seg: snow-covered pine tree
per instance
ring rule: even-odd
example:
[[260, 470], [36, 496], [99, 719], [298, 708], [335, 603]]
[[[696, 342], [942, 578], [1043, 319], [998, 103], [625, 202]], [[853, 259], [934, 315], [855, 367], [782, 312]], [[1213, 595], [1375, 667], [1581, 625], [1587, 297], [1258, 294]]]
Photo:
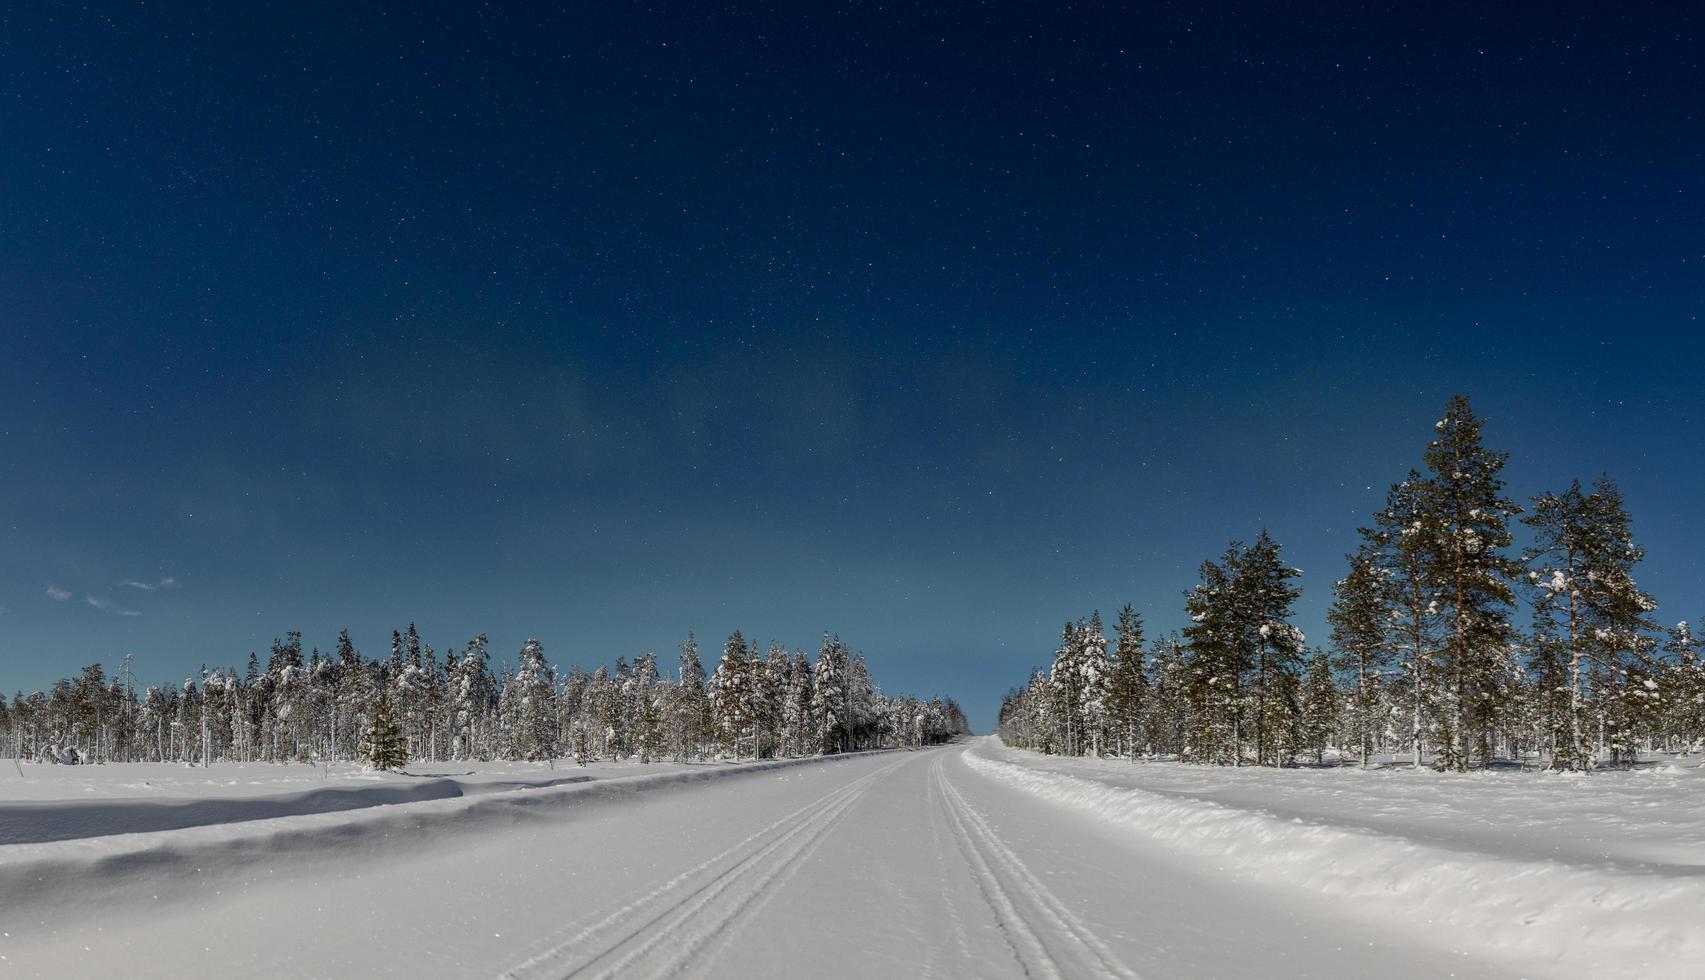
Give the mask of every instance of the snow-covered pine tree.
[[1192, 762], [1240, 765], [1242, 757], [1245, 657], [1248, 651], [1244, 633], [1247, 617], [1235, 586], [1235, 574], [1243, 552], [1240, 542], [1233, 542], [1219, 561], [1205, 560], [1199, 570], [1200, 582], [1186, 594], [1186, 610], [1191, 623], [1183, 629], [1187, 652], [1188, 678], [1182, 694], [1188, 703], [1183, 744], [1185, 758]]
[[725, 643], [723, 656], [711, 679], [711, 695], [718, 727], [723, 742], [737, 758], [741, 757], [743, 745], [751, 744], [754, 673], [751, 652], [741, 632], [736, 629]]
[[1156, 754], [1182, 758], [1186, 755], [1185, 739], [1188, 728], [1190, 669], [1183, 644], [1177, 632], [1155, 639], [1152, 650], [1151, 683], [1149, 703], [1144, 715], [1144, 739], [1150, 750]]
[[452, 736], [452, 757], [459, 760], [489, 757], [489, 746], [485, 736], [488, 729], [488, 709], [491, 685], [486, 636], [482, 633], [470, 641], [464, 653], [452, 669], [449, 682], [449, 711]]
[[1314, 757], [1316, 765], [1323, 764], [1325, 752], [1338, 730], [1341, 719], [1341, 695], [1334, 678], [1331, 661], [1324, 649], [1317, 649], [1308, 661], [1307, 672], [1302, 684], [1301, 742], [1303, 750]]
[[1077, 623], [1067, 620], [1063, 628], [1060, 642], [1049, 675], [1049, 689], [1054, 701], [1052, 714], [1058, 729], [1053, 739], [1062, 754], [1072, 756], [1079, 755], [1084, 721], [1081, 657], [1084, 649], [1083, 634], [1087, 628], [1081, 620]]
[[390, 655], [385, 664], [385, 675], [384, 680], [387, 685], [400, 672], [404, 662], [404, 640], [400, 631], [393, 629], [390, 646]]
[[849, 700], [847, 713], [849, 728], [849, 748], [853, 750], [874, 747], [875, 710], [882, 697], [869, 676], [868, 667], [863, 657], [861, 653], [848, 660], [847, 684], [846, 688]]
[[1427, 559], [1428, 543], [1434, 536], [1435, 516], [1426, 505], [1426, 480], [1413, 469], [1405, 480], [1390, 486], [1385, 507], [1375, 513], [1370, 527], [1359, 529], [1369, 556], [1375, 561], [1391, 602], [1388, 640], [1403, 677], [1395, 692], [1407, 717], [1412, 764], [1418, 770], [1426, 753], [1427, 737], [1438, 711], [1440, 609], [1436, 584], [1429, 576]]
[[406, 749], [403, 743], [400, 726], [394, 716], [388, 692], [381, 688], [378, 698], [373, 710], [372, 722], [368, 729], [362, 755], [364, 763], [370, 768], [383, 771], [399, 769], [407, 763]]
[[1078, 634], [1079, 652], [1077, 658], [1082, 709], [1082, 751], [1097, 757], [1102, 755], [1110, 723], [1111, 715], [1108, 704], [1108, 695], [1112, 665], [1107, 654], [1107, 642], [1099, 612], [1095, 609], [1087, 626]]
[[507, 678], [500, 696], [500, 721], [505, 729], [509, 757], [530, 761], [545, 761], [557, 755], [556, 716], [553, 698], [555, 687], [554, 671], [547, 663], [539, 640], [528, 638], [519, 654], [516, 672]]
[[619, 699], [615, 684], [606, 665], [600, 664], [592, 673], [588, 681], [583, 703], [583, 710], [594, 758], [613, 754], [620, 741], [620, 734], [615, 726], [620, 714]]
[[670, 725], [671, 751], [676, 762], [683, 762], [690, 758], [702, 758], [705, 753], [705, 742], [708, 736], [711, 711], [704, 670], [698, 654], [698, 647], [694, 635], [690, 633], [681, 646], [677, 684], [670, 708]]
[[789, 662], [787, 679], [784, 695], [782, 725], [784, 754], [795, 757], [809, 755], [817, 750], [811, 727], [812, 675], [810, 664], [803, 653], [796, 651]]
[[1262, 529], [1256, 540], [1237, 557], [1232, 588], [1245, 629], [1238, 631], [1238, 640], [1252, 649], [1239, 651], [1239, 661], [1252, 667], [1248, 690], [1251, 703], [1255, 754], [1258, 764], [1279, 766], [1288, 760], [1281, 746], [1284, 734], [1294, 726], [1297, 713], [1295, 684], [1300, 676], [1305, 638], [1290, 622], [1293, 606], [1302, 591], [1291, 582], [1302, 573], [1282, 563], [1279, 545]]
[[361, 670], [360, 657], [346, 628], [341, 630], [338, 636], [330, 678], [333, 688], [333, 705], [329, 722], [332, 759], [343, 758], [341, 747], [347, 742], [354, 748], [354, 735], [362, 730], [357, 713], [367, 704], [367, 698], [354, 698], [355, 674]]
[[762, 662], [754, 660], [754, 712], [759, 743], [756, 753], [760, 758], [781, 754], [784, 700], [789, 668], [788, 652], [782, 644], [772, 641]]
[[1532, 497], [1533, 509], [1522, 521], [1534, 529], [1534, 544], [1525, 551], [1534, 617], [1534, 671], [1549, 692], [1563, 692], [1561, 697], [1542, 698], [1542, 710], [1549, 719], [1552, 767], [1563, 769], [1590, 769], [1595, 761], [1585, 719], [1590, 605], [1586, 594], [1596, 583], [1586, 574], [1587, 555], [1603, 550], [1596, 521], [1578, 479], [1560, 494], [1548, 492]]
[[1656, 661], [1658, 628], [1651, 615], [1659, 608], [1655, 600], [1635, 584], [1633, 572], [1646, 553], [1632, 539], [1631, 522], [1621, 490], [1607, 474], [1595, 481], [1588, 497], [1600, 544], [1591, 553], [1587, 571], [1593, 613], [1589, 649], [1606, 679], [1604, 704], [1606, 739], [1613, 763], [1631, 764], [1637, 760], [1641, 746], [1654, 738], [1662, 717], [1662, 693], [1658, 680], [1661, 675]]
[[1665, 728], [1677, 742], [1676, 749], [1690, 754], [1698, 751], [1705, 742], [1705, 658], [1701, 657], [1699, 640], [1686, 621], [1681, 621], [1667, 630], [1664, 651], [1668, 658], [1670, 682], [1667, 686], [1669, 693], [1665, 700]]
[[827, 754], [847, 750], [850, 746], [850, 728], [848, 716], [849, 652], [838, 636], [825, 635], [813, 668], [811, 713], [817, 752]]
[[440, 664], [430, 644], [425, 644], [421, 670], [422, 676], [421, 735], [426, 745], [426, 756], [429, 762], [439, 762], [441, 736], [446, 727], [443, 719], [446, 703], [446, 679], [444, 666]]
[[657, 659], [655, 653], [648, 651], [635, 660], [633, 668], [633, 683], [632, 690], [635, 746], [641, 763], [649, 763], [658, 757], [663, 750], [665, 740], [658, 682]]
[[1376, 548], [1369, 542], [1351, 556], [1349, 573], [1334, 585], [1335, 599], [1328, 613], [1332, 646], [1337, 655], [1336, 668], [1354, 676], [1355, 683], [1348, 705], [1349, 727], [1363, 768], [1367, 768], [1379, 735], [1384, 728], [1381, 691], [1383, 670], [1390, 664], [1392, 648], [1388, 631], [1396, 613], [1388, 566], [1382, 564]]
[[1465, 771], [1471, 764], [1490, 765], [1497, 712], [1501, 707], [1513, 630], [1509, 617], [1517, 565], [1505, 552], [1512, 540], [1508, 521], [1522, 510], [1505, 496], [1501, 473], [1509, 454], [1486, 448], [1481, 438], [1484, 421], [1475, 415], [1466, 396], [1457, 395], [1448, 400], [1444, 416], [1434, 424], [1438, 436], [1429, 442], [1424, 458], [1430, 473], [1421, 497], [1430, 519], [1425, 523], [1424, 558], [1428, 580], [1436, 584], [1448, 635], [1443, 653], [1446, 696], [1441, 721], [1440, 767]]
[[1137, 758], [1149, 690], [1145, 661], [1143, 626], [1141, 615], [1128, 603], [1119, 610], [1112, 668], [1108, 686], [1108, 704], [1111, 727], [1120, 744], [1120, 749], [1132, 762]]

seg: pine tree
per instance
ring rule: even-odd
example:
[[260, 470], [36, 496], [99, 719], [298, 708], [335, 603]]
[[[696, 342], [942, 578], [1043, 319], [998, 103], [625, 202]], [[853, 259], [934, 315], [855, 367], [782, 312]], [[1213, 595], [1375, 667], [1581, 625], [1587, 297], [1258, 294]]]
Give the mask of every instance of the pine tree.
[[656, 654], [648, 652], [635, 660], [633, 694], [635, 722], [635, 740], [641, 764], [649, 763], [659, 756], [664, 746], [663, 716], [659, 702]]
[[1313, 756], [1317, 765], [1323, 764], [1325, 751], [1340, 723], [1341, 711], [1340, 693], [1334, 679], [1331, 661], [1325, 650], [1317, 649], [1309, 661], [1302, 692], [1302, 748]]
[[506, 679], [500, 696], [499, 714], [505, 737], [506, 757], [530, 761], [545, 761], [556, 757], [556, 714], [553, 699], [555, 684], [554, 672], [546, 662], [540, 641], [529, 638], [520, 652], [516, 672]]
[[1144, 719], [1144, 738], [1150, 749], [1158, 754], [1184, 758], [1186, 752], [1185, 737], [1190, 728], [1188, 715], [1190, 704], [1188, 697], [1191, 680], [1191, 668], [1185, 655], [1184, 646], [1177, 633], [1156, 639], [1153, 647], [1151, 697]]
[[1332, 645], [1338, 656], [1335, 668], [1354, 674], [1355, 686], [1350, 703], [1351, 732], [1357, 745], [1362, 767], [1367, 768], [1381, 727], [1380, 692], [1381, 673], [1390, 661], [1391, 651], [1387, 631], [1395, 612], [1387, 567], [1382, 566], [1375, 548], [1365, 543], [1361, 550], [1350, 558], [1350, 572], [1335, 584], [1335, 600], [1328, 613]]
[[404, 661], [404, 641], [401, 633], [394, 629], [392, 633], [389, 658], [385, 666], [385, 679], [387, 683], [400, 672]]
[[1244, 663], [1241, 630], [1244, 621], [1233, 579], [1242, 549], [1241, 543], [1233, 542], [1219, 561], [1206, 560], [1199, 569], [1200, 583], [1186, 594], [1186, 610], [1191, 623], [1183, 629], [1187, 653], [1187, 675], [1183, 690], [1176, 692], [1187, 701], [1182, 750], [1190, 761], [1236, 765], [1241, 763]]
[[1501, 472], [1509, 454], [1485, 448], [1480, 435], [1484, 422], [1474, 414], [1466, 396], [1451, 398], [1424, 455], [1430, 474], [1422, 496], [1429, 518], [1424, 539], [1424, 561], [1429, 579], [1436, 584], [1448, 635], [1443, 653], [1446, 691], [1441, 730], [1440, 766], [1465, 771], [1471, 763], [1490, 764], [1492, 732], [1501, 700], [1513, 631], [1507, 614], [1514, 600], [1511, 584], [1518, 567], [1503, 551], [1512, 544], [1508, 521], [1522, 510], [1504, 496]]
[[671, 736], [675, 761], [684, 763], [689, 757], [702, 758], [705, 752], [704, 744], [710, 730], [711, 707], [706, 684], [706, 675], [699, 657], [696, 639], [691, 632], [681, 646], [676, 694], [671, 707]]
[[1107, 651], [1107, 642], [1098, 609], [1092, 613], [1089, 625], [1079, 633], [1080, 650], [1078, 660], [1083, 716], [1083, 737], [1087, 753], [1098, 757], [1102, 754], [1111, 719], [1108, 697], [1112, 667]]
[[848, 741], [849, 751], [874, 746], [873, 733], [875, 729], [876, 708], [881, 698], [871, 679], [863, 655], [853, 655], [848, 662], [846, 688], [848, 700], [846, 712], [849, 730]]
[[784, 704], [789, 671], [789, 660], [786, 648], [778, 642], [771, 642], [763, 661], [754, 660], [752, 665], [755, 675], [754, 694], [754, 712], [759, 745], [756, 751], [757, 757], [768, 757], [782, 752]]
[[373, 714], [372, 722], [368, 730], [363, 751], [363, 760], [370, 768], [382, 771], [398, 769], [407, 764], [406, 752], [402, 739], [400, 727], [393, 715], [388, 693], [381, 689]]
[[1192, 624], [1185, 628], [1191, 670], [1184, 697], [1189, 701], [1187, 741], [1193, 761], [1241, 764], [1246, 733], [1250, 734], [1257, 764], [1278, 765], [1286, 760], [1298, 712], [1297, 691], [1303, 636], [1289, 621], [1299, 590], [1291, 581], [1301, 572], [1282, 563], [1279, 547], [1264, 530], [1250, 547], [1233, 541], [1219, 562], [1207, 561], [1201, 568], [1201, 583], [1186, 595], [1186, 608]]
[[1562, 707], [1563, 721], [1554, 734], [1553, 766], [1571, 769], [1589, 768], [1594, 762], [1586, 719], [1588, 673], [1597, 679], [1593, 692], [1615, 761], [1633, 757], [1642, 731], [1650, 728], [1657, 688], [1649, 634], [1656, 628], [1647, 617], [1657, 604], [1633, 582], [1633, 569], [1645, 554], [1633, 541], [1620, 490], [1605, 476], [1587, 493], [1576, 480], [1563, 493], [1545, 493], [1533, 498], [1533, 512], [1523, 521], [1535, 529], [1535, 542], [1525, 555], [1534, 605], [1536, 672], [1566, 685], [1567, 697]]
[[1294, 603], [1302, 591], [1290, 582], [1301, 575], [1300, 571], [1282, 563], [1278, 544], [1263, 529], [1253, 543], [1237, 559], [1233, 589], [1240, 611], [1251, 629], [1241, 638], [1254, 649], [1240, 655], [1240, 660], [1253, 665], [1249, 688], [1253, 703], [1254, 745], [1258, 764], [1281, 765], [1285, 756], [1280, 747], [1282, 735], [1294, 725], [1297, 714], [1294, 685], [1300, 674], [1304, 637], [1289, 621]]
[[725, 742], [732, 750], [736, 758], [740, 758], [742, 742], [751, 736], [754, 721], [753, 702], [754, 672], [751, 653], [741, 632], [737, 629], [726, 641], [723, 656], [711, 679], [711, 694], [718, 726]]
[[802, 652], [795, 652], [789, 663], [787, 681], [783, 696], [782, 737], [784, 755], [803, 756], [816, 751], [812, 743], [811, 722], [812, 676], [810, 664]]
[[1406, 702], [1412, 765], [1418, 769], [1426, 752], [1427, 736], [1437, 711], [1438, 639], [1440, 611], [1436, 585], [1428, 576], [1426, 555], [1434, 518], [1425, 504], [1426, 481], [1413, 469], [1405, 480], [1390, 487], [1385, 507], [1375, 513], [1371, 527], [1359, 529], [1368, 555], [1375, 563], [1391, 605], [1388, 641], [1403, 673], [1398, 692]]
[[1132, 605], [1127, 604], [1120, 609], [1116, 628], [1117, 636], [1108, 688], [1108, 702], [1110, 723], [1122, 743], [1122, 750], [1132, 762], [1136, 760], [1149, 692], [1144, 659], [1143, 621]]
[[1701, 658], [1699, 641], [1686, 622], [1682, 621], [1667, 630], [1664, 651], [1669, 658], [1669, 695], [1667, 699], [1665, 728], [1680, 742], [1682, 752], [1696, 753], [1705, 741], [1705, 658]]
[[825, 635], [813, 668], [811, 713], [819, 752], [826, 754], [850, 749], [851, 734], [848, 715], [849, 653], [838, 636]]
[[483, 735], [486, 728], [491, 687], [486, 636], [482, 633], [470, 641], [462, 657], [452, 669], [449, 682], [449, 707], [453, 757], [459, 760], [486, 757], [487, 749]]
[[1064, 626], [1060, 642], [1049, 675], [1050, 691], [1054, 701], [1053, 714], [1058, 730], [1055, 739], [1064, 755], [1079, 756], [1084, 724], [1084, 701], [1082, 659], [1084, 648], [1082, 636], [1086, 629], [1081, 620], [1075, 624], [1068, 620]]

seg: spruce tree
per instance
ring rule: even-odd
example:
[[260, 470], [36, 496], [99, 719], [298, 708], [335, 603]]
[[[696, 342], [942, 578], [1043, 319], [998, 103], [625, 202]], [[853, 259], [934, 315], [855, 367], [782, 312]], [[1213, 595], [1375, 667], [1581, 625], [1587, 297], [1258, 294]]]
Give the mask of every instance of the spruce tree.
[[741, 632], [737, 629], [726, 641], [723, 656], [711, 679], [712, 698], [718, 725], [725, 742], [732, 750], [736, 758], [740, 758], [742, 741], [750, 735], [754, 717], [752, 688], [755, 680], [751, 653]]
[[[511, 758], [532, 761], [545, 761], [556, 757], [556, 716], [554, 700], [555, 679], [553, 670], [546, 662], [540, 641], [529, 638], [520, 652], [515, 673], [506, 679], [500, 696], [499, 715], [505, 738], [506, 755]], [[412, 665], [405, 665], [405, 671], [412, 670]]]
[[382, 771], [399, 769], [408, 762], [399, 724], [394, 717], [388, 693], [381, 687], [373, 712], [372, 722], [367, 733], [363, 754], [363, 760], [369, 768]]
[[849, 675], [849, 654], [839, 638], [825, 635], [813, 668], [811, 714], [818, 752], [825, 754], [848, 749], [850, 733], [847, 721]]
[[1108, 693], [1111, 665], [1107, 652], [1107, 643], [1098, 609], [1092, 612], [1089, 624], [1079, 631], [1077, 663], [1079, 687], [1081, 694], [1082, 728], [1081, 743], [1084, 751], [1098, 757], [1102, 754], [1104, 742], [1109, 725]]
[[1063, 627], [1060, 644], [1056, 651], [1049, 677], [1051, 694], [1054, 700], [1052, 713], [1057, 729], [1055, 740], [1062, 754], [1073, 756], [1080, 754], [1079, 747], [1084, 724], [1082, 655], [1084, 646], [1081, 635], [1086, 629], [1082, 622], [1075, 624], [1068, 620]]

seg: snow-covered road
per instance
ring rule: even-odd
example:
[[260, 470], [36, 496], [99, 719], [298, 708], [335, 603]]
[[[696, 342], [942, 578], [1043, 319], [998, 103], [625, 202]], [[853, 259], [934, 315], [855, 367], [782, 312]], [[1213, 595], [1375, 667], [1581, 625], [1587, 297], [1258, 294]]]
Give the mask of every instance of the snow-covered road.
[[[171, 858], [127, 879], [134, 854], [93, 849], [84, 864], [64, 861], [68, 882], [43, 882], [36, 899], [13, 893], [0, 909], [0, 976], [146, 976], [769, 977], [1287, 977], [1608, 976], [1603, 964], [1489, 955], [1483, 944], [1463, 947], [1423, 915], [1381, 916], [1305, 887], [1297, 888], [1132, 827], [1049, 789], [1000, 774], [1015, 755], [985, 741], [927, 751], [870, 754], [691, 781], [609, 780], [530, 792], [529, 806], [499, 807], [500, 794], [253, 822], [242, 827], [171, 830]], [[1661, 958], [1623, 963], [1626, 976], [1688, 975]]]

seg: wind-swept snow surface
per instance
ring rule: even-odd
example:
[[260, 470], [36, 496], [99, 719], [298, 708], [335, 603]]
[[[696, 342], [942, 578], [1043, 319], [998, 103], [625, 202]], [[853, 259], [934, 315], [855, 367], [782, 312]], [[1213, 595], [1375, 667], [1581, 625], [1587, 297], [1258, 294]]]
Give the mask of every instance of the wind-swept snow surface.
[[[1275, 787], [1295, 776], [1270, 809], [1250, 804], [1272, 790], [1225, 771], [1048, 759], [983, 741], [935, 750], [868, 754], [778, 765], [694, 767], [642, 776], [604, 771], [588, 782], [484, 793], [95, 838], [0, 845], [0, 976], [122, 976], [902, 977], [1628, 977], [1696, 975], [1705, 884], [1698, 872], [1699, 779], [1640, 785], [1660, 803], [1649, 811], [1687, 819], [1664, 861], [1617, 849], [1594, 861], [1558, 826], [1558, 857], [1536, 829], [1526, 850], [1506, 847], [1483, 827], [1462, 837], [1412, 794], [1488, 798], [1533, 781], [1262, 774]], [[1543, 814], [1511, 815], [1534, 831]]]

